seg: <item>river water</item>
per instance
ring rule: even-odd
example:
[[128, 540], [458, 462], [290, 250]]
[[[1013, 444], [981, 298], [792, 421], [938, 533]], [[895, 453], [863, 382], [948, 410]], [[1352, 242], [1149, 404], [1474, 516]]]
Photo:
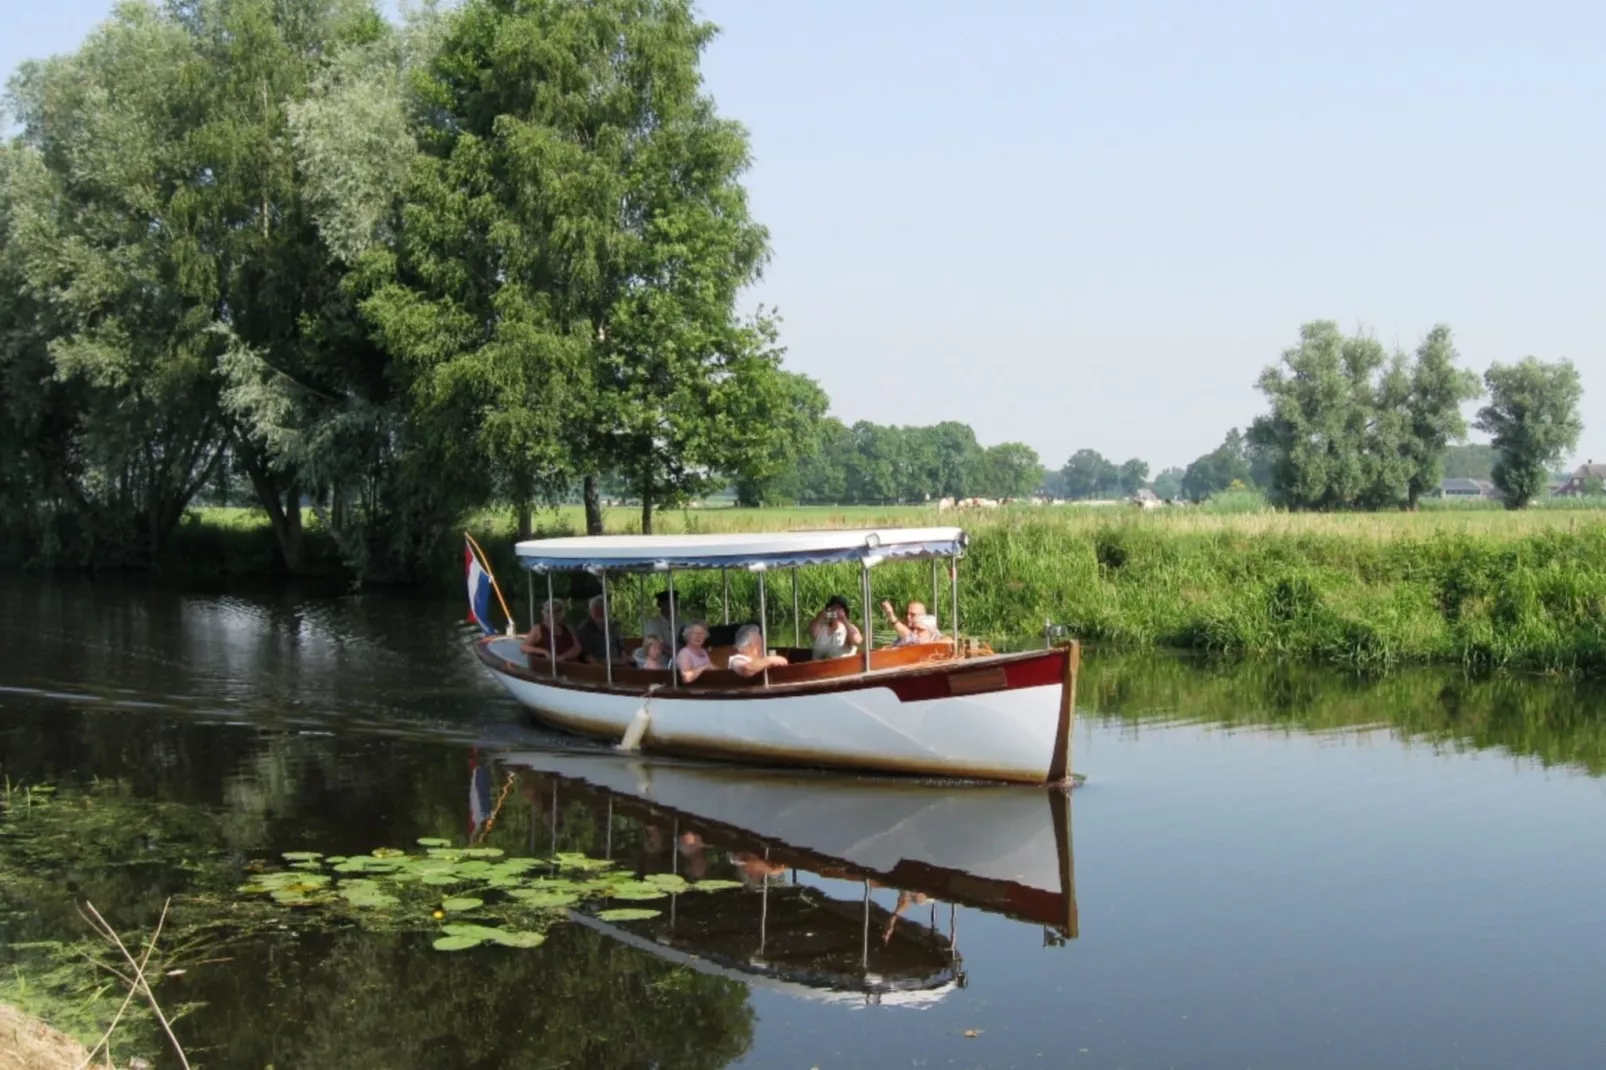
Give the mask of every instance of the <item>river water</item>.
[[[75, 904], [90, 898], [124, 931], [148, 931], [173, 895], [175, 926], [206, 904], [186, 905], [208, 873], [232, 883], [285, 850], [355, 853], [429, 837], [500, 845], [511, 856], [583, 851], [644, 873], [733, 880], [731, 890], [656, 899], [656, 918], [606, 924], [577, 909], [536, 949], [433, 950], [430, 931], [287, 923], [230, 934], [218, 952], [176, 950], [158, 994], [185, 1012], [174, 1027], [195, 1065], [210, 1067], [1198, 1067], [1600, 1067], [1606, 1055], [1606, 697], [1589, 686], [1415, 671], [1368, 682], [1326, 672], [1089, 653], [1081, 688], [1074, 767], [1088, 779], [1071, 796], [626, 760], [531, 726], [470, 658], [458, 604], [339, 592], [177, 593], [134, 583], [0, 580], [0, 756], [13, 824], [27, 818], [15, 785], [49, 786], [72, 841], [0, 873], [1, 1000], [66, 985], [48, 949], [86, 934]], [[169, 1066], [148, 1023], [126, 1043]]]

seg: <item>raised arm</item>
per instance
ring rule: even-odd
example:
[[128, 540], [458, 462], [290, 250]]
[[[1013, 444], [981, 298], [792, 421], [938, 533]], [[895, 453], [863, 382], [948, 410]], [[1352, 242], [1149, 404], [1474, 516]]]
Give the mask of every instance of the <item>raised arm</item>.
[[913, 630], [897, 616], [890, 601], [883, 601], [881, 605], [882, 611], [895, 630], [900, 641], [907, 640], [913, 634]]

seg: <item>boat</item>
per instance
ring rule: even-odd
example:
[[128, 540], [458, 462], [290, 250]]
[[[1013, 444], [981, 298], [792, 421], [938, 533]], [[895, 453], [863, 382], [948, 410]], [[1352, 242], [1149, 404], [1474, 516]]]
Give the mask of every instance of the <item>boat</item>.
[[[709, 647], [713, 667], [688, 685], [674, 671], [637, 668], [633, 663], [588, 664], [524, 654], [517, 635], [485, 635], [474, 645], [477, 656], [500, 684], [541, 722], [568, 731], [669, 755], [954, 779], [1053, 784], [1069, 782], [1079, 645], [1073, 640], [1023, 652], [997, 653], [984, 644], [959, 638], [958, 564], [968, 540], [959, 527], [747, 534], [571, 537], [523, 541], [516, 545], [517, 558], [530, 575], [532, 609], [536, 576], [545, 576], [549, 601], [555, 572], [587, 572], [600, 578], [608, 629], [610, 575], [662, 576], [670, 596], [670, 631], [678, 636], [673, 580], [677, 570], [740, 570], [758, 574], [757, 618], [765, 649], [776, 649], [790, 663], [747, 678], [724, 667], [731, 647]], [[816, 661], [807, 647], [773, 647], [769, 629], [765, 576], [777, 569], [793, 570], [793, 620], [798, 621], [797, 568], [858, 563], [864, 637], [873, 637], [873, 571], [880, 563], [930, 560], [936, 609], [939, 562], [947, 562], [951, 589], [947, 639], [876, 648], [871, 640], [853, 655]]]
[[695, 881], [732, 874], [747, 884], [743, 903], [690, 891], [654, 903], [658, 916], [617, 923], [599, 917], [609, 903], [568, 911], [570, 920], [672, 962], [816, 1002], [925, 1007], [966, 983], [958, 941], [959, 909], [972, 909], [1043, 927], [1045, 945], [1058, 946], [1078, 936], [1068, 791], [1015, 785], [943, 785], [886, 777], [867, 778], [787, 769], [749, 769], [593, 753], [507, 752], [493, 758], [500, 768], [519, 770], [520, 794], [538, 810], [530, 822], [531, 855], [581, 844], [643, 874], [674, 873]]

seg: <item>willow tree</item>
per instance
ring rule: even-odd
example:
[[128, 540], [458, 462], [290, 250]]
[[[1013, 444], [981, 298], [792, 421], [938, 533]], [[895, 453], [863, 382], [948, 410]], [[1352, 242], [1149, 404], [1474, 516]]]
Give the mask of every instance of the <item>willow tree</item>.
[[8, 172], [6, 255], [21, 291], [48, 323], [49, 374], [33, 387], [47, 393], [49, 381], [68, 385], [74, 395], [63, 418], [70, 421], [70, 499], [80, 558], [115, 563], [142, 561], [158, 551], [218, 459], [223, 440], [212, 376], [213, 268], [191, 206], [204, 195], [193, 144], [195, 41], [177, 21], [146, 5], [124, 4], [76, 53], [26, 65], [11, 86], [11, 106], [23, 129]]
[[1478, 412], [1477, 427], [1491, 436], [1496, 458], [1492, 478], [1503, 493], [1507, 508], [1521, 509], [1543, 492], [1551, 468], [1576, 446], [1583, 427], [1577, 410], [1583, 393], [1579, 371], [1567, 360], [1547, 364], [1532, 356], [1512, 365], [1495, 364], [1484, 374], [1490, 397], [1489, 403]]

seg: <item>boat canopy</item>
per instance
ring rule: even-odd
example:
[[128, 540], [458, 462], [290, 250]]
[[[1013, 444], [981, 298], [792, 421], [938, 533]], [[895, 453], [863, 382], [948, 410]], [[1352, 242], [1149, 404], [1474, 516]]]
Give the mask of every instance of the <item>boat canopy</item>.
[[849, 562], [873, 565], [884, 559], [909, 560], [957, 556], [968, 542], [962, 529], [951, 527], [932, 527], [726, 534], [643, 536], [636, 535], [573, 537], [524, 541], [516, 544], [516, 552], [524, 567], [535, 571], [665, 571], [669, 569], [741, 569], [761, 571], [771, 568]]

